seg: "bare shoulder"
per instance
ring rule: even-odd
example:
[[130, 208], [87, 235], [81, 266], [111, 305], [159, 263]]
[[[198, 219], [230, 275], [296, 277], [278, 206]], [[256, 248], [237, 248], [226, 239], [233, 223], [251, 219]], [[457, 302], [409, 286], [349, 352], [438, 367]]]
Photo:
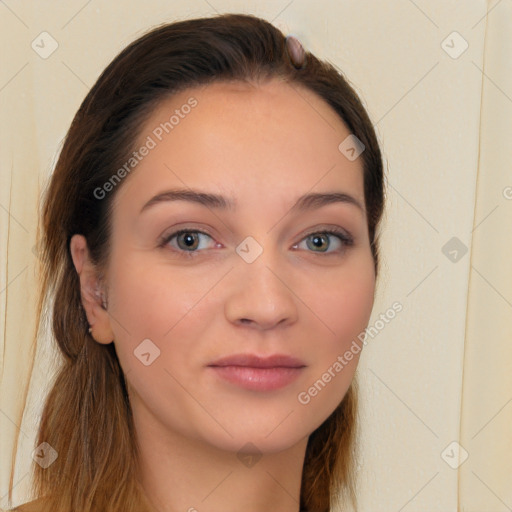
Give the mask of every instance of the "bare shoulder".
[[38, 499], [28, 502], [8, 511], [9, 512], [40, 512], [45, 501], [45, 498], [38, 498]]

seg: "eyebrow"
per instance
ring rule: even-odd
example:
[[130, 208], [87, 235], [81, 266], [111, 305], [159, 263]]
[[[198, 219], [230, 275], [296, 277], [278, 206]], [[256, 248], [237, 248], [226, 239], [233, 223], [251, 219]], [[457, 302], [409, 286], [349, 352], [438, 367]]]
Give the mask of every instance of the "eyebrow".
[[[165, 191], [154, 196], [149, 201], [145, 203], [140, 212], [141, 213], [156, 204], [173, 201], [186, 201], [196, 203], [212, 209], [223, 210], [232, 210], [236, 209], [236, 201], [217, 194], [190, 189], [174, 189]], [[315, 209], [334, 203], [345, 203], [356, 207], [365, 213], [365, 209], [359, 200], [349, 194], [341, 192], [325, 192], [323, 193], [310, 193], [300, 196], [290, 210], [292, 212], [296, 212]]]

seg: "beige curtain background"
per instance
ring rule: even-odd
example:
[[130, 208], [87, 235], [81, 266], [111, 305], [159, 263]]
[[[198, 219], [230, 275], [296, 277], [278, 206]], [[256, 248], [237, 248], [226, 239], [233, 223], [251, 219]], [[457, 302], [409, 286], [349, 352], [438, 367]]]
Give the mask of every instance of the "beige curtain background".
[[[341, 68], [361, 95], [374, 122], [383, 147], [387, 167], [388, 209], [382, 228], [382, 269], [370, 329], [357, 372], [361, 390], [360, 512], [503, 512], [512, 510], [512, 94], [512, 0], [456, 0], [320, 1], [158, 0], [111, 2], [92, 0], [41, 2], [0, 0], [0, 509], [5, 508], [15, 433], [21, 431], [15, 480], [14, 505], [27, 501], [35, 436], [42, 403], [58, 361], [49, 337], [43, 337], [36, 353], [33, 344], [37, 251], [35, 245], [38, 198], [55, 161], [61, 141], [78, 106], [105, 66], [124, 46], [155, 24], [219, 12], [244, 12], [259, 15], [300, 38], [304, 46]], [[403, 309], [391, 317], [393, 303], [400, 303]], [[26, 384], [28, 409], [21, 418]]]

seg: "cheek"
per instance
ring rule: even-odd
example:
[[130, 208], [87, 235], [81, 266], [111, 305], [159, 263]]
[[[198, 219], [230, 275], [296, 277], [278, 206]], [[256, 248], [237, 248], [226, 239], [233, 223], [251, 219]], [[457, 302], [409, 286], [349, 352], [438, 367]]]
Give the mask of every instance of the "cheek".
[[337, 407], [345, 395], [353, 379], [362, 350], [362, 337], [358, 339], [368, 325], [374, 301], [375, 281], [373, 259], [364, 254], [358, 259], [351, 260], [351, 265], [347, 265], [327, 281], [318, 283], [317, 292], [310, 296], [312, 310], [317, 313], [322, 322], [312, 315], [309, 321], [322, 329], [323, 336], [319, 335], [320, 341], [315, 346], [315, 363], [307, 377], [305, 384], [295, 398], [301, 406], [300, 410], [306, 418], [318, 418], [315, 428], [321, 424]]
[[350, 276], [345, 280], [333, 294], [331, 301], [327, 301], [326, 308], [326, 313], [329, 319], [332, 330], [345, 341], [348, 335], [357, 335], [367, 326], [373, 305], [374, 297], [374, 280], [363, 276]]
[[205, 280], [192, 277], [179, 269], [171, 269], [163, 265], [148, 264], [148, 258], [142, 254], [124, 258], [119, 263], [111, 273], [112, 293], [111, 301], [114, 333], [119, 335], [121, 340], [126, 337], [127, 333], [134, 337], [151, 337], [160, 338], [191, 310], [197, 302], [199, 297], [204, 294], [205, 286]]
[[[196, 304], [205, 291], [205, 280], [191, 278], [186, 272], [181, 272], [163, 265], [148, 264], [147, 257], [142, 254], [134, 254], [118, 260], [118, 265], [113, 265], [109, 278], [111, 283], [111, 301], [109, 295], [109, 310], [118, 358], [132, 388], [143, 397], [143, 401], [158, 406], [158, 399], [154, 389], [160, 389], [162, 382], [166, 382], [166, 393], [175, 396], [180, 395], [180, 388], [164, 370], [169, 369], [173, 375], [177, 369], [188, 369], [192, 362], [188, 341], [200, 335], [201, 322], [196, 313]], [[163, 401], [166, 395], [160, 397]]]
[[320, 282], [315, 288], [315, 292], [311, 297], [311, 308], [318, 316], [324, 328], [323, 332], [327, 334], [324, 345], [326, 352], [338, 351], [347, 347], [363, 332], [369, 321], [374, 302], [375, 284], [375, 277], [373, 269], [373, 259], [365, 254], [353, 260], [354, 264], [348, 265], [336, 273], [329, 276], [325, 283]]

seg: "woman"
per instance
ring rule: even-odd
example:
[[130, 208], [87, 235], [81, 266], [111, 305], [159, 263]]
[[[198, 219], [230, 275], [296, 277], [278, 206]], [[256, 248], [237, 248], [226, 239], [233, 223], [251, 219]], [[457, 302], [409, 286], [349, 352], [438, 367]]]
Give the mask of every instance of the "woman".
[[42, 285], [39, 315], [51, 304], [53, 332], [64, 361], [45, 403], [38, 436], [34, 480], [35, 500], [15, 511], [208, 511], [227, 510], [324, 512], [349, 499], [356, 508], [355, 478], [357, 399], [355, 373], [361, 349], [361, 338], [372, 311], [378, 268], [378, 227], [384, 207], [383, 171], [380, 151], [373, 127], [357, 95], [337, 70], [304, 50], [294, 37], [287, 38], [268, 22], [252, 16], [232, 14], [161, 25], [131, 44], [108, 66], [84, 100], [71, 126], [45, 196], [42, 218]]

